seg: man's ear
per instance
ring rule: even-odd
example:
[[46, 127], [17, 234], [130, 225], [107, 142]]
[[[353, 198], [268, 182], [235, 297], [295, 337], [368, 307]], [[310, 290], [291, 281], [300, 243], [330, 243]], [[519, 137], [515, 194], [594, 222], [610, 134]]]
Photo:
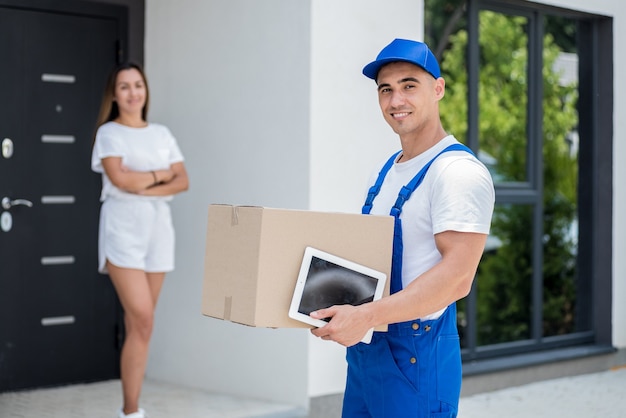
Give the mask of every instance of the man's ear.
[[435, 80], [435, 91], [437, 99], [439, 100], [443, 98], [445, 94], [445, 80], [441, 77], [440, 77]]

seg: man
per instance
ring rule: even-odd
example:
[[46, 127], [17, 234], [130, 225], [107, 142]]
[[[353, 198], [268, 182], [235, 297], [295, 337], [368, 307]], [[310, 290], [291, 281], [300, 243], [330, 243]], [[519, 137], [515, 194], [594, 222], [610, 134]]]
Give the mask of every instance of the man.
[[[494, 202], [493, 182], [487, 170], [472, 153], [444, 130], [439, 115], [439, 102], [444, 96], [446, 86], [436, 59], [425, 43], [397, 38], [380, 52], [376, 60], [364, 67], [363, 74], [376, 81], [380, 107], [386, 121], [400, 137], [401, 149], [372, 178], [370, 191], [362, 212], [381, 215], [393, 215], [396, 219], [390, 296], [377, 301], [358, 306], [335, 306], [312, 313], [313, 318], [332, 318], [328, 325], [312, 330], [313, 334], [326, 340], [333, 340], [347, 347], [348, 372], [342, 417], [456, 417], [461, 385], [461, 362], [455, 302], [469, 293], [489, 231]], [[368, 329], [388, 323], [388, 332], [375, 332], [371, 344], [358, 343]], [[397, 198], [402, 189], [405, 196]]]

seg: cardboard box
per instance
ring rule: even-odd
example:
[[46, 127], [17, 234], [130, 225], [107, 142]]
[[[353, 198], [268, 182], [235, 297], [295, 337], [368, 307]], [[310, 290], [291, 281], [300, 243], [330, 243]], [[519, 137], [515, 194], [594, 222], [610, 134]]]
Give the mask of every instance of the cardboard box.
[[393, 239], [393, 217], [342, 213], [332, 213], [247, 206], [217, 205], [209, 205], [202, 303], [202, 314], [209, 316], [251, 326], [277, 328], [311, 328], [306, 324], [289, 318], [288, 313], [305, 247], [311, 246], [386, 273], [388, 277], [385, 295], [389, 294], [390, 275]]

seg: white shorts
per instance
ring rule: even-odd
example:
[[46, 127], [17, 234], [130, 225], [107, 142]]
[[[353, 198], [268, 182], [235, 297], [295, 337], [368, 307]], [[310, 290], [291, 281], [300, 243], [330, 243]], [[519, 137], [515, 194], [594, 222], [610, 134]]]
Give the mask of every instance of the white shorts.
[[106, 260], [119, 267], [143, 270], [147, 272], [168, 272], [174, 270], [174, 257], [175, 239], [169, 204], [165, 201], [159, 200], [138, 200], [106, 199], [102, 205], [100, 215], [99, 238], [99, 262], [98, 271], [107, 275]]

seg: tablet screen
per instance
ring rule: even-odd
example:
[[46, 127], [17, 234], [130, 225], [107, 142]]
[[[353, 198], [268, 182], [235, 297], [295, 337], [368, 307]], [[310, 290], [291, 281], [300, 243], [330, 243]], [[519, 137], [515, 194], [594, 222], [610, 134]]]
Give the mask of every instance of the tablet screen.
[[318, 257], [312, 255], [299, 306], [297, 311], [307, 315], [314, 311], [336, 305], [342, 305], [346, 304], [357, 305], [373, 301], [377, 285], [378, 279]]
[[[356, 306], [379, 299], [382, 297], [387, 278], [386, 274], [368, 267], [329, 253], [310, 247], [306, 247], [304, 253], [289, 311], [289, 317], [316, 327], [326, 326], [327, 321], [310, 317], [311, 312], [337, 305], [344, 305], [348, 304]], [[366, 334], [361, 341], [367, 343], [371, 341], [374, 329], [372, 327]]]

